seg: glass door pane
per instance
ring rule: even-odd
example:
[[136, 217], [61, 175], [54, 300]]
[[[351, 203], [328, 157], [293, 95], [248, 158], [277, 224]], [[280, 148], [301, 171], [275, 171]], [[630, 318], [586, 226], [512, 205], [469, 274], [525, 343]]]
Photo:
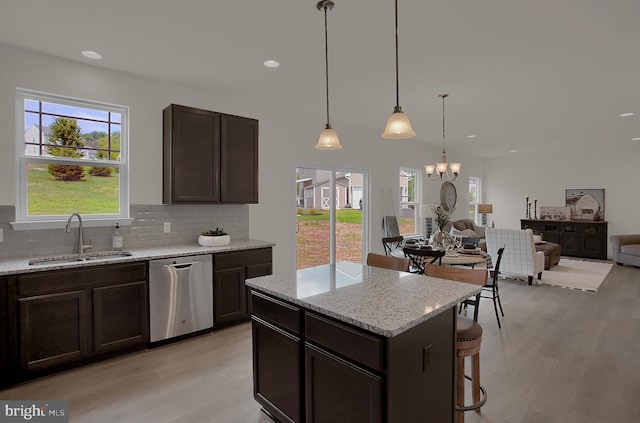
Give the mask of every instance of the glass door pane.
[[342, 200], [343, 207], [336, 206], [336, 262], [343, 261], [348, 261], [356, 263], [362, 263], [363, 255], [363, 215], [362, 206], [364, 202], [362, 198], [362, 194], [364, 175], [360, 173], [349, 172], [345, 173], [336, 173], [336, 190]]
[[307, 168], [296, 168], [296, 232], [296, 257], [297, 269], [301, 269], [341, 261], [363, 263], [364, 228], [365, 198], [364, 198], [366, 178], [365, 174], [335, 169]]

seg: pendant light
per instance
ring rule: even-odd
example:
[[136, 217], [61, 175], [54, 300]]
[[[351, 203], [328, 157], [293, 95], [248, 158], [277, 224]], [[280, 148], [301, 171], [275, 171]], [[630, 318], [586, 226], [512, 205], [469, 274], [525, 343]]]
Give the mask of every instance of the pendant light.
[[437, 174], [435, 180], [438, 180], [437, 176], [439, 176], [439, 180], [442, 180], [445, 174], [450, 181], [455, 180], [460, 173], [461, 169], [461, 163], [457, 162], [453, 163], [447, 163], [447, 154], [445, 148], [445, 99], [449, 94], [440, 94], [439, 97], [442, 98], [442, 141], [443, 147], [441, 161], [433, 165], [425, 165], [425, 171], [429, 179], [435, 173]]
[[398, 1], [395, 0], [395, 41], [396, 63], [396, 105], [392, 114], [387, 120], [386, 125], [381, 137], [387, 139], [405, 139], [414, 137], [416, 134], [412, 128], [408, 116], [403, 113], [399, 103], [399, 84], [398, 33]]
[[343, 148], [336, 132], [332, 129], [329, 118], [329, 94], [328, 71], [328, 45], [327, 22], [327, 10], [332, 10], [335, 4], [330, 0], [322, 0], [318, 2], [316, 6], [318, 10], [324, 9], [325, 46], [325, 68], [326, 90], [326, 105], [327, 121], [324, 129], [320, 134], [315, 149], [322, 150], [334, 150]]

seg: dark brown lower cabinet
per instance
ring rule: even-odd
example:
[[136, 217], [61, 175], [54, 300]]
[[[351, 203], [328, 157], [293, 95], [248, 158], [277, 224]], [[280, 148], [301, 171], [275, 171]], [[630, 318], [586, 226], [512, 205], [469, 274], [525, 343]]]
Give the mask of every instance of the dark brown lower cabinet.
[[28, 371], [39, 370], [79, 360], [87, 356], [87, 349], [90, 333], [88, 327], [89, 322], [87, 290], [78, 290], [67, 292], [47, 294], [19, 299], [20, 365], [21, 369]]
[[7, 297], [8, 282], [6, 278], [0, 278], [0, 376], [0, 387], [9, 383], [9, 378], [7, 377], [9, 369], [9, 345], [8, 328]]
[[416, 422], [451, 423], [454, 419], [455, 337], [455, 306], [393, 337], [384, 337], [256, 291], [252, 291], [253, 356], [254, 362], [254, 396], [267, 412], [282, 422], [324, 423], [328, 422], [411, 423]]
[[254, 377], [254, 396], [279, 422], [301, 422], [301, 392], [300, 388], [301, 380], [301, 342], [299, 338], [260, 319], [254, 318], [252, 322], [253, 354], [254, 359], [253, 363]]
[[93, 348], [96, 353], [107, 352], [143, 344], [149, 340], [149, 331], [147, 291], [147, 284], [145, 280], [127, 283], [93, 288]]
[[262, 248], [260, 249], [220, 253], [214, 255], [214, 276], [213, 287], [214, 309], [214, 326], [231, 323], [240, 320], [245, 320], [249, 318], [250, 300], [250, 291], [245, 285], [245, 279], [272, 274], [272, 248]]
[[341, 421], [378, 423], [383, 422], [383, 381], [381, 376], [372, 373], [310, 344], [306, 344], [305, 348], [306, 410], [306, 422], [336, 422]]
[[12, 283], [8, 304], [10, 344], [15, 345], [14, 359], [17, 366], [16, 379], [23, 380], [93, 361], [108, 355], [145, 348], [149, 340], [148, 313], [147, 262], [116, 264], [86, 268], [49, 271], [18, 275]]

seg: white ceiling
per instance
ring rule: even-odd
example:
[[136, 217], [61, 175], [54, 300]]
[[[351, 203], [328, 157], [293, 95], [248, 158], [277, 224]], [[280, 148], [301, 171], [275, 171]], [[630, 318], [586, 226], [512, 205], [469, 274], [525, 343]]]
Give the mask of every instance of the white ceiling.
[[[450, 94], [446, 104], [447, 148], [486, 157], [505, 156], [513, 149], [523, 152], [612, 147], [640, 143], [630, 138], [640, 137], [640, 0], [399, 0], [400, 105], [411, 118], [419, 141], [441, 146], [442, 125], [440, 92]], [[317, 116], [319, 133], [324, 123], [324, 18], [313, 0], [3, 0], [0, 9], [0, 41], [72, 60], [159, 79], [206, 86], [231, 95], [250, 95], [270, 99], [272, 106]], [[345, 123], [381, 131], [395, 104], [394, 0], [334, 0], [336, 7], [328, 13], [331, 121], [338, 134]], [[83, 49], [99, 51], [105, 58], [96, 62], [79, 55]], [[281, 62], [280, 69], [266, 69], [261, 62], [272, 58]], [[617, 116], [626, 111], [637, 115], [625, 118]]]

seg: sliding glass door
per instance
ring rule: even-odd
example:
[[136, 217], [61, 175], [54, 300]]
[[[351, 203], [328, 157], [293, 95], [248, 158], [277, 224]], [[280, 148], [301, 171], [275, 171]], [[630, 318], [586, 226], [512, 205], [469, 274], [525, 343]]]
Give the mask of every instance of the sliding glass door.
[[367, 177], [366, 172], [344, 169], [298, 167], [296, 171], [296, 229], [297, 233], [296, 256], [297, 269], [300, 269], [343, 261], [363, 263], [368, 220], [366, 203]]

